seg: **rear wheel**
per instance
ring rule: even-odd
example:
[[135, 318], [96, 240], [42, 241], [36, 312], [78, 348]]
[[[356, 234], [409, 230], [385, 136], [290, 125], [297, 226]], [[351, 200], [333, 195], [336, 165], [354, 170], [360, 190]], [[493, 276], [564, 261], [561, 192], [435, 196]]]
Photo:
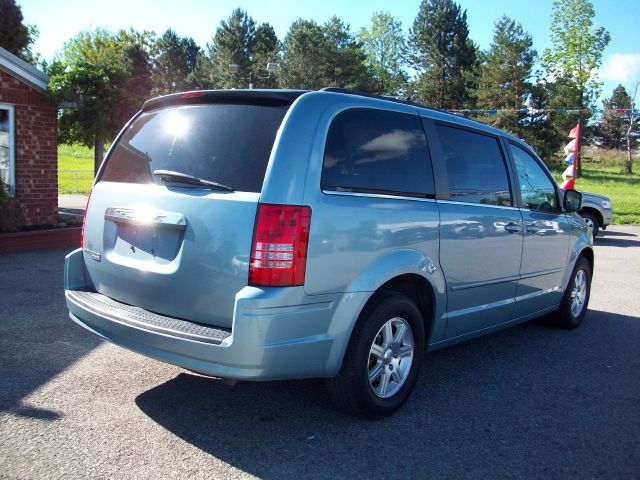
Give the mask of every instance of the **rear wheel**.
[[416, 381], [425, 341], [424, 326], [421, 314], [414, 302], [404, 295], [395, 293], [384, 293], [364, 309], [354, 329], [344, 358], [341, 370], [337, 377], [327, 380], [328, 391], [332, 400], [341, 410], [356, 416], [368, 418], [380, 418], [389, 414], [401, 406], [408, 397]]
[[593, 233], [593, 237], [596, 237], [599, 232], [600, 228], [600, 221], [594, 213], [588, 211], [586, 212], [581, 212], [580, 214], [583, 219], [587, 225], [591, 228]]
[[561, 305], [558, 311], [553, 314], [552, 319], [556, 325], [567, 329], [571, 329], [575, 328], [581, 324], [587, 312], [588, 303], [590, 295], [591, 280], [592, 274], [591, 266], [586, 258], [580, 257], [577, 261], [573, 271], [571, 280], [563, 298]]

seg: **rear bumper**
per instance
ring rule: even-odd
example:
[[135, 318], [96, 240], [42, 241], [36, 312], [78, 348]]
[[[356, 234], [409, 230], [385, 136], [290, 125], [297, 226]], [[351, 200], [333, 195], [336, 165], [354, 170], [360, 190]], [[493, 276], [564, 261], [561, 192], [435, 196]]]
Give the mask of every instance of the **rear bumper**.
[[133, 321], [124, 311], [136, 308], [121, 304], [104, 306], [110, 299], [98, 294], [82, 294], [91, 287], [85, 280], [82, 250], [76, 250], [67, 256], [65, 264], [65, 296], [71, 319], [84, 328], [109, 341], [147, 356], [205, 374], [226, 378], [245, 380], [266, 380], [331, 376], [337, 374], [350, 332], [349, 326], [368, 297], [367, 293], [308, 296], [304, 294], [303, 288], [273, 288], [265, 289], [246, 287], [237, 293], [231, 331], [192, 323], [195, 335], [184, 335], [185, 326], [174, 322], [190, 323], [139, 310]]

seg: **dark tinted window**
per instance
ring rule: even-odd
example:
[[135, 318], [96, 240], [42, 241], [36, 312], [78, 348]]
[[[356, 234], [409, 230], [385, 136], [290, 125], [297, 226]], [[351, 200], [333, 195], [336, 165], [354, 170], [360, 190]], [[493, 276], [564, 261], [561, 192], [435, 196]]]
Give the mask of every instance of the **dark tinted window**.
[[351, 109], [337, 115], [330, 127], [325, 150], [322, 183], [324, 189], [425, 196], [434, 194], [433, 178], [428, 150], [424, 132], [419, 117], [400, 113], [370, 109]]
[[288, 107], [227, 104], [208, 104], [202, 105], [174, 107], [143, 113], [127, 130], [117, 144], [109, 157], [101, 180], [117, 182], [150, 183], [156, 181], [151, 173], [156, 170], [172, 170], [226, 185], [238, 191], [260, 192], [266, 168], [276, 134]]
[[448, 199], [456, 201], [504, 206], [511, 206], [512, 202], [506, 168], [498, 142], [495, 138], [465, 130], [439, 125], [437, 127], [442, 145], [447, 172], [449, 188]]
[[553, 213], [559, 210], [557, 195], [552, 181], [546, 174], [542, 168], [532, 156], [524, 150], [519, 147], [514, 145], [510, 145], [517, 173], [523, 208]]

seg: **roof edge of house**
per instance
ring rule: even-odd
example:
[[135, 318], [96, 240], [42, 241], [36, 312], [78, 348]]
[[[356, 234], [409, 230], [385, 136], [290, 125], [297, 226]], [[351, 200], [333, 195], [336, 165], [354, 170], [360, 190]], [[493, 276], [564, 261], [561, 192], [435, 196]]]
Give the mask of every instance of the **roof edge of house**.
[[0, 69], [15, 77], [30, 86], [41, 92], [47, 91], [48, 87], [49, 77], [32, 65], [16, 56], [0, 46]]

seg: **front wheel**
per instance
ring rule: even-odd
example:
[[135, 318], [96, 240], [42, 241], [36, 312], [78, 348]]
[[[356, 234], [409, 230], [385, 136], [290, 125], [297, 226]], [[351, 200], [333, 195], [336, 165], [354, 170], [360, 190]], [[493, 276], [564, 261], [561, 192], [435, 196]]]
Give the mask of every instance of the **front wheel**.
[[580, 325], [586, 315], [590, 296], [590, 292], [592, 273], [591, 265], [586, 258], [580, 257], [576, 262], [569, 285], [561, 303], [559, 310], [553, 314], [552, 318], [555, 324], [563, 328], [572, 329]]
[[382, 294], [363, 310], [353, 331], [339, 375], [326, 381], [331, 400], [342, 410], [356, 416], [375, 419], [388, 415], [401, 406], [408, 397], [417, 379], [421, 358], [424, 353], [425, 337], [422, 315], [413, 301], [402, 294], [389, 292]]

